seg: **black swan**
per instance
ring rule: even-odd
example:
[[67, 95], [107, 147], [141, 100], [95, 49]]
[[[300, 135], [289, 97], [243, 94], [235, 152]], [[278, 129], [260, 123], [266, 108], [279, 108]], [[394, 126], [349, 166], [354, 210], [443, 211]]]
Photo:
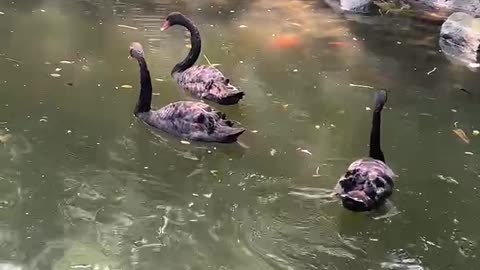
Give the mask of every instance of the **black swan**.
[[392, 195], [394, 185], [393, 181], [394, 173], [385, 163], [385, 158], [380, 145], [380, 136], [381, 114], [384, 105], [387, 100], [387, 93], [384, 91], [378, 91], [375, 96], [375, 106], [373, 111], [372, 124], [370, 136], [370, 144], [369, 157], [357, 160], [350, 165], [347, 171], [339, 180], [335, 188], [335, 194], [341, 198], [343, 206], [349, 210], [358, 212], [365, 211], [369, 211], [375, 209], [384, 204], [387, 198]]
[[176, 136], [196, 141], [226, 143], [233, 143], [246, 130], [242, 128], [234, 128], [232, 122], [225, 119], [226, 115], [224, 113], [217, 111], [209, 105], [200, 102], [182, 101], [169, 104], [159, 110], [151, 111], [152, 87], [150, 75], [144, 55], [142, 44], [134, 42], [130, 47], [130, 56], [134, 58], [138, 61], [140, 68], [140, 76], [141, 86], [139, 98], [134, 111], [135, 116], [151, 126]]
[[219, 70], [212, 66], [208, 65], [194, 65], [200, 54], [201, 48], [201, 40], [199, 30], [192, 21], [182, 14], [178, 12], [173, 12], [168, 15], [161, 29], [163, 31], [174, 25], [181, 25], [185, 27], [190, 31], [191, 39], [191, 48], [186, 58], [182, 61], [175, 65], [171, 72], [171, 75], [179, 86], [181, 88], [197, 98], [208, 100], [224, 105], [230, 105], [238, 103], [244, 96], [244, 92], [239, 90], [234, 86], [230, 84], [230, 80], [223, 75]]

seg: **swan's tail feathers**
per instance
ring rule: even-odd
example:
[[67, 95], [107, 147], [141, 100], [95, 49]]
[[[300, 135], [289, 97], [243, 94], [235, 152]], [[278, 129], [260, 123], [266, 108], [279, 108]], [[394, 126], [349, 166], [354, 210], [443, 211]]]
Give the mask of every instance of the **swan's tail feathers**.
[[214, 82], [213, 80], [207, 83], [206, 89], [208, 90], [208, 94], [205, 97], [205, 99], [213, 101], [222, 105], [229, 105], [238, 104], [239, 100], [243, 98], [245, 94], [244, 92], [239, 90], [233, 85], [232, 85], [228, 79], [224, 79], [226, 80], [222, 82]]
[[231, 143], [236, 142], [239, 136], [243, 134], [246, 130], [247, 129], [241, 128], [235, 128], [227, 126], [224, 127], [223, 126], [221, 132], [220, 130], [221, 136], [222, 138], [220, 142], [223, 143]]
[[229, 94], [228, 96], [224, 97], [219, 100], [219, 104], [224, 105], [231, 105], [236, 104], [240, 101], [239, 100], [243, 98], [245, 94], [243, 91], [237, 91], [237, 92]]

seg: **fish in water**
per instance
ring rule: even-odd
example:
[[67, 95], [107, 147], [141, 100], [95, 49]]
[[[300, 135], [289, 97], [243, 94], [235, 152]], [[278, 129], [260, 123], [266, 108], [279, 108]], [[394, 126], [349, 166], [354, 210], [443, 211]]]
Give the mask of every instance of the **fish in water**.
[[271, 47], [284, 49], [285, 48], [290, 48], [298, 46], [301, 44], [301, 40], [299, 36], [295, 34], [290, 33], [288, 34], [281, 34], [276, 36], [271, 40], [270, 45]]

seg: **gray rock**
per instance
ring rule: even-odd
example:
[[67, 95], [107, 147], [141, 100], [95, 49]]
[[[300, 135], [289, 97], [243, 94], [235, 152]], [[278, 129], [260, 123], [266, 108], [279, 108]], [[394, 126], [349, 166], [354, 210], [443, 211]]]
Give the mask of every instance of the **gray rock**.
[[372, 12], [375, 7], [373, 0], [340, 0], [340, 6], [343, 11], [355, 13], [367, 14]]
[[477, 63], [479, 57], [478, 52], [480, 45], [480, 19], [477, 19], [468, 14], [461, 12], [451, 14], [446, 21], [442, 24], [441, 30], [439, 44], [444, 54], [468, 64]]
[[408, 2], [415, 4], [421, 4], [433, 8], [438, 9], [449, 10], [452, 12], [464, 12], [469, 14], [474, 15], [480, 16], [480, 0], [408, 0]]

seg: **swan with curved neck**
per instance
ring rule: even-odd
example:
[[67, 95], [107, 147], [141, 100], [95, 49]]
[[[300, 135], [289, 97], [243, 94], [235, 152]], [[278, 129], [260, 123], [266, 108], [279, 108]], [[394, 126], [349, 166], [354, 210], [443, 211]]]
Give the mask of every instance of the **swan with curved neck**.
[[153, 111], [151, 110], [152, 92], [152, 86], [150, 74], [145, 58], [144, 52], [141, 44], [134, 42], [130, 47], [130, 56], [137, 60], [140, 70], [140, 94], [134, 112], [135, 116], [147, 124], [153, 127], [176, 136], [194, 141], [226, 143], [233, 143], [246, 130], [242, 128], [235, 128], [230, 120], [227, 120], [225, 114], [216, 110], [210, 106], [200, 102], [182, 101], [171, 103], [160, 109]]
[[230, 84], [230, 80], [223, 75], [219, 70], [212, 66], [202, 65], [194, 65], [200, 55], [201, 49], [201, 37], [198, 29], [190, 19], [178, 12], [173, 12], [168, 15], [161, 29], [162, 32], [174, 25], [180, 25], [189, 30], [191, 37], [191, 48], [186, 58], [174, 66], [171, 72], [172, 76], [180, 88], [181, 88], [198, 98], [212, 101], [224, 105], [229, 105], [238, 103], [244, 96], [244, 92], [239, 90], [234, 86]]
[[369, 157], [360, 159], [354, 162], [348, 167], [347, 171], [339, 180], [335, 188], [335, 194], [341, 198], [343, 206], [352, 211], [360, 212], [373, 210], [383, 205], [387, 198], [391, 196], [393, 192], [394, 183], [393, 181], [394, 173], [385, 162], [385, 158], [380, 145], [380, 136], [381, 112], [387, 100], [387, 93], [384, 91], [378, 91], [375, 96], [375, 105], [372, 118], [372, 123], [370, 135], [370, 142]]

